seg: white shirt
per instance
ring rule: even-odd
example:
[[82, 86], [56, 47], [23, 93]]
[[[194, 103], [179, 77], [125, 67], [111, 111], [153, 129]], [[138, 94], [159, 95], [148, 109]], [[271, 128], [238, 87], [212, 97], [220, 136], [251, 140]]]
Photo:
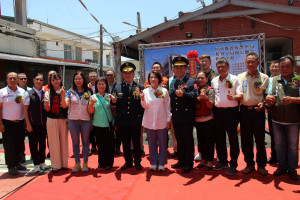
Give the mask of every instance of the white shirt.
[[151, 87], [149, 87], [143, 90], [144, 96], [144, 101], [141, 101], [141, 106], [145, 109], [143, 118], [142, 125], [146, 128], [154, 130], [165, 129], [166, 127], [167, 122], [171, 122], [170, 102], [170, 98], [167, 89], [160, 87], [156, 89], [162, 91], [164, 98], [158, 98], [153, 94], [156, 90]]
[[[228, 74], [225, 79], [221, 81], [219, 76], [216, 77], [212, 80], [211, 85], [213, 88], [215, 92], [215, 106], [219, 108], [227, 108], [234, 107], [238, 106], [238, 101], [228, 100], [227, 97], [228, 91], [233, 95], [243, 94], [241, 83], [237, 76], [233, 75], [228, 73]], [[228, 88], [225, 86], [226, 80], [228, 80], [232, 81], [233, 85], [232, 88]]]
[[[6, 120], [12, 120], [10, 121], [19, 120], [23, 120], [24, 118], [24, 105], [29, 105], [29, 96], [27, 92], [23, 89], [19, 87], [17, 87], [17, 89], [15, 92], [12, 90], [7, 86], [0, 90], [0, 103], [2, 103], [2, 118]], [[18, 95], [21, 95], [23, 99], [23, 103], [16, 103], [15, 100]]]
[[91, 83], [91, 88], [93, 92], [94, 95], [95, 92], [95, 85], [94, 87]]
[[40, 99], [41, 101], [41, 96], [43, 89], [39, 90], [37, 90], [37, 89], [33, 87], [33, 90], [36, 92]]

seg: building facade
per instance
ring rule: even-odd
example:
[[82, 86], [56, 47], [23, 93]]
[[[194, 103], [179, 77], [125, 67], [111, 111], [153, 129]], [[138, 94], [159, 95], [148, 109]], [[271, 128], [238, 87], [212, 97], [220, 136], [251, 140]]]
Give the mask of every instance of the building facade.
[[[283, 55], [290, 54], [296, 58], [300, 58], [300, 36], [299, 32], [300, 28], [300, 2], [289, 0], [219, 0], [212, 3], [212, 4], [190, 13], [185, 13], [179, 12], [179, 17], [172, 20], [166, 20], [162, 23], [157, 25], [131, 37], [125, 39], [115, 44], [115, 52], [117, 56], [119, 51], [121, 56], [138, 59], [139, 54], [138, 49], [139, 44], [163, 43], [168, 42], [192, 40], [207, 38], [216, 38], [249, 35], [264, 33], [265, 37], [265, 54], [266, 62], [264, 65], [268, 72], [270, 61], [277, 60]], [[143, 67], [141, 62], [141, 71]], [[300, 62], [297, 63], [300, 67]]]
[[[0, 23], [1, 28], [4, 28], [4, 23], [19, 27], [21, 33], [12, 35], [11, 32], [0, 32], [0, 38], [1, 44], [6, 41], [7, 45], [5, 46], [1, 45], [0, 50], [0, 69], [1, 73], [0, 82], [0, 87], [5, 86], [5, 77], [8, 72], [13, 71], [26, 73], [30, 78], [37, 72], [43, 73], [45, 77], [50, 70], [58, 71], [62, 76], [65, 87], [67, 88], [71, 85], [73, 75], [77, 70], [81, 70], [88, 76], [89, 71], [97, 71], [98, 73], [110, 69], [114, 69], [114, 65], [113, 50], [111, 45], [105, 44], [103, 46], [103, 66], [101, 71], [100, 66], [100, 45], [99, 41], [50, 25], [37, 20], [27, 20], [27, 28], [14, 23], [14, 18], [2, 16]], [[22, 30], [24, 29], [29, 30], [31, 34], [24, 36]], [[32, 86], [32, 80], [29, 78], [29, 86]], [[9, 26], [8, 30], [12, 28]]]

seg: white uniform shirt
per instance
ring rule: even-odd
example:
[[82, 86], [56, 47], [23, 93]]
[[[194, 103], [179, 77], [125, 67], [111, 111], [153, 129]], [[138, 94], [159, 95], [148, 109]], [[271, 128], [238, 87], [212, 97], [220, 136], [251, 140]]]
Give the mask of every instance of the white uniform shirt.
[[39, 90], [37, 90], [37, 89], [33, 87], [33, 90], [36, 92], [40, 99], [41, 101], [41, 97], [43, 89]]
[[144, 101], [141, 101], [141, 106], [145, 109], [143, 117], [142, 125], [146, 128], [154, 130], [165, 129], [166, 127], [167, 122], [171, 122], [170, 102], [170, 98], [167, 89], [160, 87], [156, 89], [162, 91], [164, 98], [157, 98], [154, 93], [156, 90], [151, 87], [149, 87], [143, 90], [144, 96]]
[[[227, 108], [234, 107], [238, 106], [238, 101], [229, 100], [227, 99], [227, 95], [230, 91], [230, 94], [234, 95], [243, 94], [241, 83], [237, 76], [233, 75], [228, 73], [228, 74], [225, 79], [221, 81], [219, 76], [216, 77], [212, 80], [211, 85], [213, 88], [215, 92], [215, 106], [219, 108]], [[229, 88], [225, 86], [226, 80], [230, 80], [233, 84], [232, 88]]]
[[[29, 105], [29, 96], [27, 92], [23, 89], [19, 87], [17, 87], [17, 89], [15, 92], [12, 90], [7, 86], [0, 90], [0, 104], [1, 102], [3, 106], [2, 109], [2, 117], [3, 119], [12, 121], [17, 120], [23, 120], [24, 118], [24, 105]], [[16, 101], [15, 100], [18, 95], [21, 95], [23, 100], [23, 103], [16, 103]]]

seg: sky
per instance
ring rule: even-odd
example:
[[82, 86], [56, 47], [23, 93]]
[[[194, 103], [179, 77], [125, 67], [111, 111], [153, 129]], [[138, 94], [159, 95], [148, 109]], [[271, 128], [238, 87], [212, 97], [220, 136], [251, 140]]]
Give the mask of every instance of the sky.
[[[178, 12], [192, 12], [201, 8], [202, 8], [202, 4], [196, 0], [112, 0], [81, 0], [86, 6], [90, 12], [90, 13], [84, 8], [78, 0], [27, 0], [27, 14], [28, 18], [38, 20], [78, 34], [97, 39], [99, 39], [99, 32], [100, 26], [92, 17], [90, 14], [91, 12], [105, 28], [109, 32], [114, 36], [119, 36], [122, 40], [136, 33], [136, 28], [122, 23], [124, 21], [137, 26], [137, 12], [140, 12], [142, 30], [145, 30], [163, 22], [165, 17], [170, 20], [178, 17]], [[1, 15], [14, 16], [14, 0], [0, 0], [1, 6]], [[108, 43], [112, 41], [108, 34], [104, 32], [104, 42]], [[205, 4], [207, 5], [211, 4], [212, 0], [205, 0]]]

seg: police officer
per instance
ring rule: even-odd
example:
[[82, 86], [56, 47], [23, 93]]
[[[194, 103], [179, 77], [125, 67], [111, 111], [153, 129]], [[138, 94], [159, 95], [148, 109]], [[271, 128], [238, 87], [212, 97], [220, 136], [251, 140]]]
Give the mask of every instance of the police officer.
[[171, 100], [171, 107], [172, 117], [176, 139], [177, 139], [178, 159], [178, 163], [171, 165], [174, 169], [183, 167], [182, 173], [186, 173], [190, 172], [193, 168], [194, 150], [193, 129], [193, 125], [195, 117], [194, 115], [195, 111], [195, 105], [197, 92], [195, 88], [196, 84], [195, 80], [186, 75], [186, 72], [188, 64], [188, 60], [183, 57], [175, 57], [172, 62], [173, 65], [175, 78], [170, 85], [169, 91]]
[[134, 78], [136, 66], [133, 63], [127, 62], [122, 64], [120, 69], [124, 80], [124, 82], [120, 84], [116, 84], [114, 93], [117, 98], [116, 101], [116, 124], [118, 131], [121, 136], [121, 140], [123, 145], [124, 156], [125, 160], [125, 164], [121, 167], [121, 171], [133, 166], [132, 165], [133, 161], [131, 154], [130, 145], [131, 147], [131, 141], [133, 142], [134, 150], [134, 163], [137, 170], [142, 170], [141, 161], [141, 150], [140, 143], [141, 127], [144, 110], [141, 105], [139, 96], [144, 87], [133, 80]]

